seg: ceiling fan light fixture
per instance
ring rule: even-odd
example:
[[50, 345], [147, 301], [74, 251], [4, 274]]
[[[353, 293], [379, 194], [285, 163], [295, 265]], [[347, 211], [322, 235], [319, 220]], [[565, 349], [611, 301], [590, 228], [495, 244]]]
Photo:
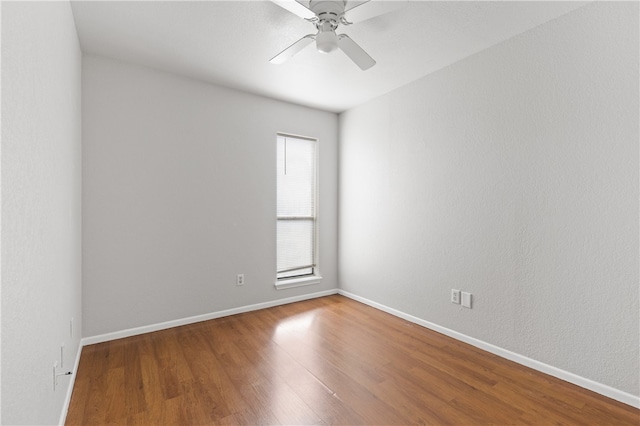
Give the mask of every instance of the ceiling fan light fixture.
[[[361, 20], [369, 19], [381, 13], [374, 11], [377, 7], [385, 3], [403, 3], [410, 0], [398, 0], [390, 2], [367, 0], [271, 0], [285, 9], [303, 18], [314, 25], [318, 32], [314, 34], [308, 34], [272, 58], [271, 63], [280, 64], [292, 57], [315, 40], [317, 51], [327, 54], [339, 49], [362, 70], [367, 70], [377, 63], [369, 54], [346, 34], [337, 35], [336, 31], [340, 25], [350, 25], [357, 20], [359, 14]], [[363, 4], [375, 3], [376, 7], [372, 9], [373, 13], [360, 13]], [[314, 17], [309, 17], [309, 12], [313, 13]]]
[[338, 37], [334, 31], [324, 31], [319, 33], [316, 37], [316, 46], [318, 51], [322, 53], [330, 53], [338, 48]]

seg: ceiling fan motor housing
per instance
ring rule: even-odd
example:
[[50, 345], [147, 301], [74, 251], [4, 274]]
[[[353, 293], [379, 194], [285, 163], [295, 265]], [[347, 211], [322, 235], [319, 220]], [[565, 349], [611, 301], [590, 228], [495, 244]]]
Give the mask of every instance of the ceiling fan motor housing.
[[310, 3], [310, 8], [316, 15], [317, 19], [316, 26], [318, 30], [316, 37], [316, 47], [319, 52], [324, 53], [329, 53], [338, 49], [338, 37], [335, 31], [337, 28], [341, 18], [344, 13], [345, 4], [343, 0], [332, 1], [330, 0], [312, 0]]
[[341, 17], [344, 15], [345, 3], [343, 0], [310, 0], [310, 9], [315, 13], [319, 23], [326, 22], [331, 22], [332, 26], [337, 27]]

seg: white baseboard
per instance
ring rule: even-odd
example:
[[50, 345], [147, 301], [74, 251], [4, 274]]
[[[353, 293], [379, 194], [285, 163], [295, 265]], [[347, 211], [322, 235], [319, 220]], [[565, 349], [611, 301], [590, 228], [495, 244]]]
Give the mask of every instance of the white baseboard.
[[338, 290], [339, 294], [411, 322], [422, 326], [489, 352], [533, 369], [550, 375], [560, 379], [595, 392], [607, 397], [640, 409], [640, 397], [611, 387], [577, 375], [516, 353], [472, 337], [463, 334], [389, 307], [343, 290]]
[[89, 345], [152, 332], [209, 320], [252, 311], [283, 305], [300, 301], [332, 295], [338, 293], [338, 288], [329, 290], [271, 301], [224, 310], [160, 323], [128, 329], [84, 338], [81, 341], [81, 346]]
[[80, 340], [78, 347], [73, 369], [71, 371], [70, 381], [68, 385], [66, 394], [65, 399], [63, 404], [63, 408], [58, 424], [61, 426], [65, 424], [67, 414], [71, 399], [77, 373], [81, 355], [83, 344]]

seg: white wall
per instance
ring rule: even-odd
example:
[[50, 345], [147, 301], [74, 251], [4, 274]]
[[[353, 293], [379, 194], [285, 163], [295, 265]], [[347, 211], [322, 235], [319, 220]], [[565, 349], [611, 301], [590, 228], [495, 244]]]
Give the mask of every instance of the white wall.
[[[91, 336], [337, 288], [337, 115], [296, 106], [86, 54], [83, 60], [83, 289], [84, 335]], [[276, 134], [280, 131], [319, 138], [319, 211], [321, 284], [279, 291], [274, 288], [276, 262], [275, 247]], [[235, 286], [236, 273], [245, 273], [245, 286]]]
[[[52, 369], [54, 361], [60, 359], [60, 344], [65, 343], [65, 367], [69, 370], [73, 367], [81, 333], [81, 96], [81, 55], [69, 2], [26, 3], [22, 2], [2, 2], [2, 236], [2, 424], [54, 424], [58, 422], [70, 381], [68, 377], [60, 378], [57, 390], [53, 391]], [[74, 336], [70, 337], [69, 321], [73, 316], [76, 326]]]
[[[341, 115], [340, 120], [340, 287], [351, 293], [633, 395], [639, 395], [639, 293], [638, 203], [639, 199], [638, 3], [593, 3]], [[448, 302], [452, 287], [473, 293], [473, 309], [468, 310]]]

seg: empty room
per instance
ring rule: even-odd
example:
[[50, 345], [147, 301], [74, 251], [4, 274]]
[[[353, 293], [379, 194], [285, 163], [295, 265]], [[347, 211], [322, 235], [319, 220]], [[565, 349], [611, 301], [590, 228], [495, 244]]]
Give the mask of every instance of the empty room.
[[418, 424], [640, 424], [640, 13], [639, 2], [298, 0], [188, 1], [62, 1], [1, 1], [1, 200], [0, 423], [8, 425], [95, 425], [296, 424], [391, 425]]

